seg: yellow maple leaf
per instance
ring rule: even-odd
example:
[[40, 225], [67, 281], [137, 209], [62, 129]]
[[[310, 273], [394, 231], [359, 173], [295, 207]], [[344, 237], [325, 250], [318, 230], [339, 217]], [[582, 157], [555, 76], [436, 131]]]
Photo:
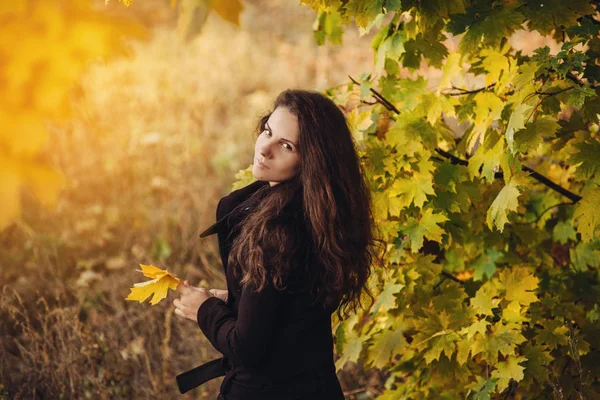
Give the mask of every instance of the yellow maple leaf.
[[125, 300], [144, 302], [149, 296], [154, 295], [150, 302], [153, 306], [166, 297], [169, 288], [175, 290], [181, 281], [181, 279], [172, 274], [153, 265], [146, 265], [140, 264], [143, 270], [137, 270], [147, 277], [154, 278], [151, 280], [134, 284], [134, 287], [130, 288], [131, 292]]

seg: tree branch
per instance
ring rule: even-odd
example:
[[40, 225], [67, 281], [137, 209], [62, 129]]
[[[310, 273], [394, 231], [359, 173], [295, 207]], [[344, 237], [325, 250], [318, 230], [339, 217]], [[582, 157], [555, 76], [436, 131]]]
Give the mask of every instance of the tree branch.
[[[376, 98], [377, 102], [381, 103], [386, 109], [396, 112], [398, 114], [400, 114], [400, 111], [391, 103], [386, 99], [382, 95], [372, 88], [370, 88], [371, 94], [372, 92], [375, 98]], [[355, 81], [349, 74], [348, 76], [352, 82], [360, 86], [360, 82]]]
[[[546, 177], [525, 166], [521, 166], [523, 171], [530, 172], [530, 176], [546, 186], [571, 200], [574, 204], [579, 201], [581, 197], [553, 182]], [[375, 95], [377, 100], [389, 111], [393, 111], [397, 114], [401, 114], [399, 110], [379, 93], [370, 87], [370, 91]], [[468, 161], [459, 158], [445, 151], [435, 147], [435, 151], [446, 158], [450, 160], [452, 164], [468, 165]], [[493, 177], [503, 178], [503, 172], [497, 172]], [[356, 81], [355, 81], [349, 74], [349, 78], [356, 84], [360, 84]], [[550, 94], [553, 95], [559, 93], [557, 92]]]
[[496, 84], [496, 82], [493, 82], [493, 83], [484, 87], [476, 89], [470, 90], [468, 90], [456, 87], [454, 85], [449, 89], [446, 90], [457, 90], [460, 92], [450, 93], [442, 93], [451, 96], [459, 96], [464, 95], [473, 94], [493, 88]]

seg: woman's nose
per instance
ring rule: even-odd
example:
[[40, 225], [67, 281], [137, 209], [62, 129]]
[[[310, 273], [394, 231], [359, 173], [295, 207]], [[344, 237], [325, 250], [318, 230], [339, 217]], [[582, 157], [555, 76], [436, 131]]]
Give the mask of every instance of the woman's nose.
[[259, 151], [260, 156], [264, 158], [264, 159], [268, 159], [269, 158], [271, 154], [268, 144], [263, 144], [265, 145], [260, 146]]

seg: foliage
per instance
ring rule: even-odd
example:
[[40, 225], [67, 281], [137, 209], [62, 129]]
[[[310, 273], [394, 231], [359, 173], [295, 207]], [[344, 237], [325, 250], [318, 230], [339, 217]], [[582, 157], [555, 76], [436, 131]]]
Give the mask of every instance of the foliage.
[[[201, 31], [203, 26], [211, 12], [215, 12], [220, 17], [224, 20], [228, 21], [237, 26], [240, 24], [240, 15], [243, 10], [243, 3], [239, 0], [170, 0], [170, 6], [174, 8], [178, 6], [179, 10], [177, 30], [181, 37], [190, 40], [197, 36]], [[129, 8], [133, 2], [133, 0], [118, 0]], [[111, 0], [105, 0], [107, 4]]]
[[[349, 111], [347, 117], [370, 180], [376, 219], [389, 245], [387, 260], [389, 271], [378, 271], [369, 285], [380, 295], [369, 311], [336, 324], [338, 370], [348, 361], [384, 370], [390, 375], [379, 399], [488, 398], [495, 396], [593, 398], [600, 393], [598, 321], [600, 238], [600, 140], [598, 133], [600, 82], [600, 27], [595, 6], [584, 0], [561, 2], [458, 0], [419, 1], [375, 0], [302, 0], [317, 13], [313, 30], [317, 43], [342, 43], [343, 25], [355, 21], [364, 36], [373, 29], [374, 71], [326, 93]], [[522, 28], [558, 39], [561, 49], [554, 55], [547, 46], [528, 54], [514, 49], [508, 38]], [[439, 81], [428, 82], [422, 68], [439, 68]], [[451, 128], [451, 120], [468, 126], [464, 134]], [[350, 98], [359, 94], [362, 103], [352, 108]], [[470, 79], [480, 83], [474, 87], [465, 86]], [[459, 41], [454, 51], [451, 40]]]
[[[0, 7], [0, 24], [3, 28], [0, 34], [0, 86], [4, 95], [0, 98], [0, 203], [0, 230], [19, 217], [21, 210], [20, 190], [22, 186], [28, 186], [42, 203], [55, 206], [59, 191], [65, 184], [61, 174], [39, 158], [48, 140], [46, 120], [66, 118], [70, 115], [69, 96], [77, 81], [90, 60], [108, 57], [122, 49], [121, 40], [122, 36], [143, 37], [145, 32], [133, 21], [104, 15], [91, 7], [88, 0], [59, 1], [18, 0], [3, 3]], [[19, 38], [19, 45], [15, 45], [15, 38]]]

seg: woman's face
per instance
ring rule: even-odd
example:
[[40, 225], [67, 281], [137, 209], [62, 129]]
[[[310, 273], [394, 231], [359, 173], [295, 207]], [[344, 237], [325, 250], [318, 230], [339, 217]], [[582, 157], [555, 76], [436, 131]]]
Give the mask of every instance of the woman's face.
[[[291, 178], [297, 174], [300, 160], [298, 150], [298, 144], [299, 130], [297, 117], [284, 107], [277, 107], [270, 116], [263, 130], [258, 137], [255, 144], [255, 149], [252, 173], [256, 179], [263, 181], [269, 181], [270, 187], [282, 182]], [[260, 165], [259, 161], [263, 161], [264, 165]]]

